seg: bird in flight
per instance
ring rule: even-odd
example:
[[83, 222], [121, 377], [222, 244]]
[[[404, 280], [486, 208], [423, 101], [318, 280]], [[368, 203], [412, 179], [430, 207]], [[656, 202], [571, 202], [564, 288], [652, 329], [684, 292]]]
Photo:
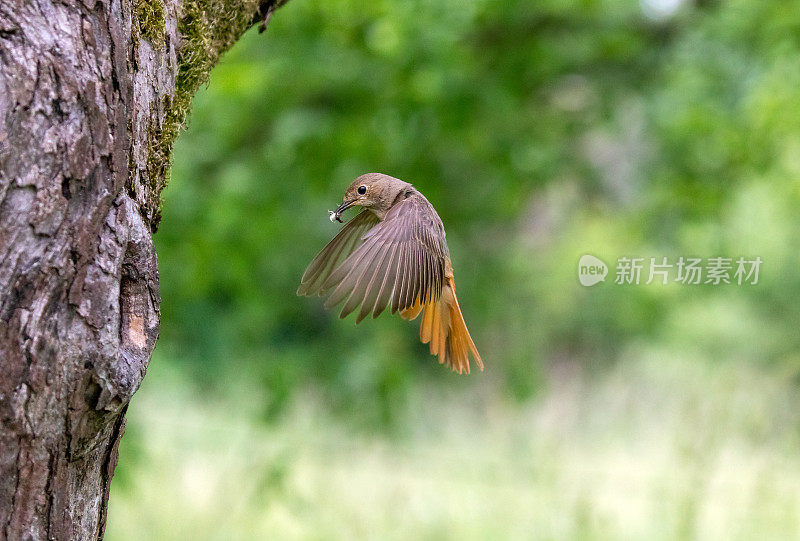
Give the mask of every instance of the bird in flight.
[[341, 221], [341, 214], [354, 205], [364, 209], [344, 225], [338, 234], [319, 252], [306, 269], [297, 292], [298, 296], [329, 295], [324, 307], [331, 308], [344, 302], [340, 317], [344, 317], [357, 310], [356, 324], [370, 314], [375, 319], [390, 305], [392, 313], [399, 312], [404, 319], [414, 320], [422, 313], [420, 336], [422, 343], [430, 343], [430, 353], [439, 357], [439, 361], [460, 374], [470, 372], [469, 353], [482, 371], [483, 363], [464, 321], [455, 292], [454, 276], [442, 221], [429, 201], [409, 183], [380, 173], [369, 173], [356, 178], [346, 190], [342, 204], [334, 211], [329, 211], [331, 221]]

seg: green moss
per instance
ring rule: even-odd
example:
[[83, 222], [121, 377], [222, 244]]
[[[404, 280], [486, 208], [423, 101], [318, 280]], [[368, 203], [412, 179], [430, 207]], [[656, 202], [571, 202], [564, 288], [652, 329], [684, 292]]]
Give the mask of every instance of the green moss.
[[165, 14], [163, 4], [161, 0], [134, 0], [134, 9], [139, 29], [139, 34], [151, 43], [156, 44], [164, 41], [165, 25]]
[[[206, 83], [212, 68], [223, 54], [256, 22], [255, 17], [263, 3], [259, 0], [187, 0], [182, 3], [178, 21], [178, 32], [182, 41], [177, 50], [178, 72], [176, 78], [176, 91], [174, 97], [164, 102], [165, 117], [159, 129], [157, 119], [153, 118], [147, 172], [149, 184], [148, 188], [158, 195], [160, 208], [160, 194], [166, 184], [173, 145], [183, 126], [191, 106], [191, 99], [202, 84]], [[145, 35], [145, 29], [150, 27], [144, 20], [155, 21], [157, 11], [163, 16], [163, 6], [154, 7], [155, 2], [136, 0], [142, 35], [152, 41], [153, 34]], [[159, 209], [147, 209], [148, 216], [152, 216], [151, 223], [155, 229], [160, 213]], [[276, 0], [275, 7], [283, 5], [288, 0]], [[144, 10], [139, 4], [151, 6]], [[164, 26], [162, 21], [160, 26], [162, 34]]]
[[259, 2], [255, 0], [190, 0], [183, 3], [181, 16], [178, 22], [178, 31], [183, 41], [178, 56], [179, 71], [176, 84], [178, 105], [187, 104], [200, 85], [207, 81], [210, 70], [216, 63], [221, 55], [229, 49], [253, 23], [253, 18], [258, 9]]

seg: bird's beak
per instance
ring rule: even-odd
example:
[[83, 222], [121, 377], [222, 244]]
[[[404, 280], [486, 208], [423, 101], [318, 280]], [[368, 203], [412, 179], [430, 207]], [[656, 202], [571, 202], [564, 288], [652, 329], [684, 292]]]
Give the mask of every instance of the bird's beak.
[[356, 200], [351, 200], [349, 201], [345, 201], [334, 211], [333, 218], [337, 221], [341, 223], [342, 222], [341, 218], [341, 214], [355, 203]]

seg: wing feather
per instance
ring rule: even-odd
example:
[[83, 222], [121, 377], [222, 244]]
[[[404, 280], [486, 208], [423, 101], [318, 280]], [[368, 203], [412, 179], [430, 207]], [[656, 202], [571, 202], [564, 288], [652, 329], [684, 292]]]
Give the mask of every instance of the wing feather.
[[306, 294], [312, 292], [331, 293], [324, 306], [328, 309], [344, 301], [341, 318], [358, 309], [356, 319], [357, 323], [371, 313], [375, 318], [390, 305], [393, 313], [411, 308], [417, 300], [424, 305], [440, 297], [446, 259], [448, 255], [443, 226], [434, 209], [422, 195], [415, 192], [411, 196], [396, 203], [387, 213], [383, 220], [369, 219], [365, 214], [375, 217], [371, 211], [364, 211], [345, 226], [342, 231], [314, 260], [304, 276], [299, 293]]
[[392, 255], [391, 248], [382, 250], [377, 259], [380, 260], [373, 266], [374, 270], [371, 278], [365, 290], [359, 313], [356, 320], [357, 324], [372, 311], [380, 289], [386, 278], [387, 272], [387, 261]]
[[387, 264], [384, 279], [376, 295], [374, 303], [372, 305], [372, 317], [377, 318], [386, 308], [390, 301], [395, 288], [398, 261], [399, 243], [395, 243], [392, 249], [391, 254]]
[[325, 289], [335, 288], [325, 303], [325, 307], [329, 309], [351, 295], [359, 280], [368, 268], [368, 264], [364, 264], [364, 262], [369, 262], [372, 256], [380, 251], [380, 246], [365, 243], [355, 250], [348, 259], [333, 272], [324, 285]]
[[369, 280], [374, 272], [374, 268], [371, 264], [372, 258], [382, 253], [379, 245], [365, 245], [368, 249], [364, 251], [361, 258], [356, 263], [345, 278], [338, 286], [326, 303], [326, 307], [332, 306], [334, 298], [337, 292], [347, 297], [347, 299], [340, 315], [342, 319], [358, 307], [363, 298]]
[[404, 290], [406, 274], [406, 262], [408, 251], [406, 250], [399, 250], [398, 255], [398, 260], [395, 277], [395, 285], [392, 294], [391, 313], [394, 314], [399, 308], [401, 299], [404, 298]]
[[297, 295], [307, 295], [322, 294], [327, 290], [322, 286], [331, 274], [363, 241], [363, 235], [378, 223], [378, 219], [372, 212], [365, 210], [346, 223], [335, 237], [318, 253], [305, 270], [299, 287], [297, 291]]

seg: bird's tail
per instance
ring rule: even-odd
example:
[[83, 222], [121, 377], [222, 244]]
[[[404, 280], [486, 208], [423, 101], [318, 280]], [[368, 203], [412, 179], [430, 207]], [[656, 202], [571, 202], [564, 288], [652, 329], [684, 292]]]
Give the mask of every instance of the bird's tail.
[[440, 364], [444, 364], [460, 374], [470, 372], [469, 353], [471, 352], [479, 368], [483, 370], [482, 360], [467, 328], [456, 297], [453, 277], [449, 275], [442, 289], [442, 293], [439, 299], [423, 305], [417, 304], [402, 312], [401, 316], [407, 319], [415, 319], [422, 310], [423, 315], [420, 330], [420, 338], [423, 343], [430, 343], [430, 353], [438, 356]]

